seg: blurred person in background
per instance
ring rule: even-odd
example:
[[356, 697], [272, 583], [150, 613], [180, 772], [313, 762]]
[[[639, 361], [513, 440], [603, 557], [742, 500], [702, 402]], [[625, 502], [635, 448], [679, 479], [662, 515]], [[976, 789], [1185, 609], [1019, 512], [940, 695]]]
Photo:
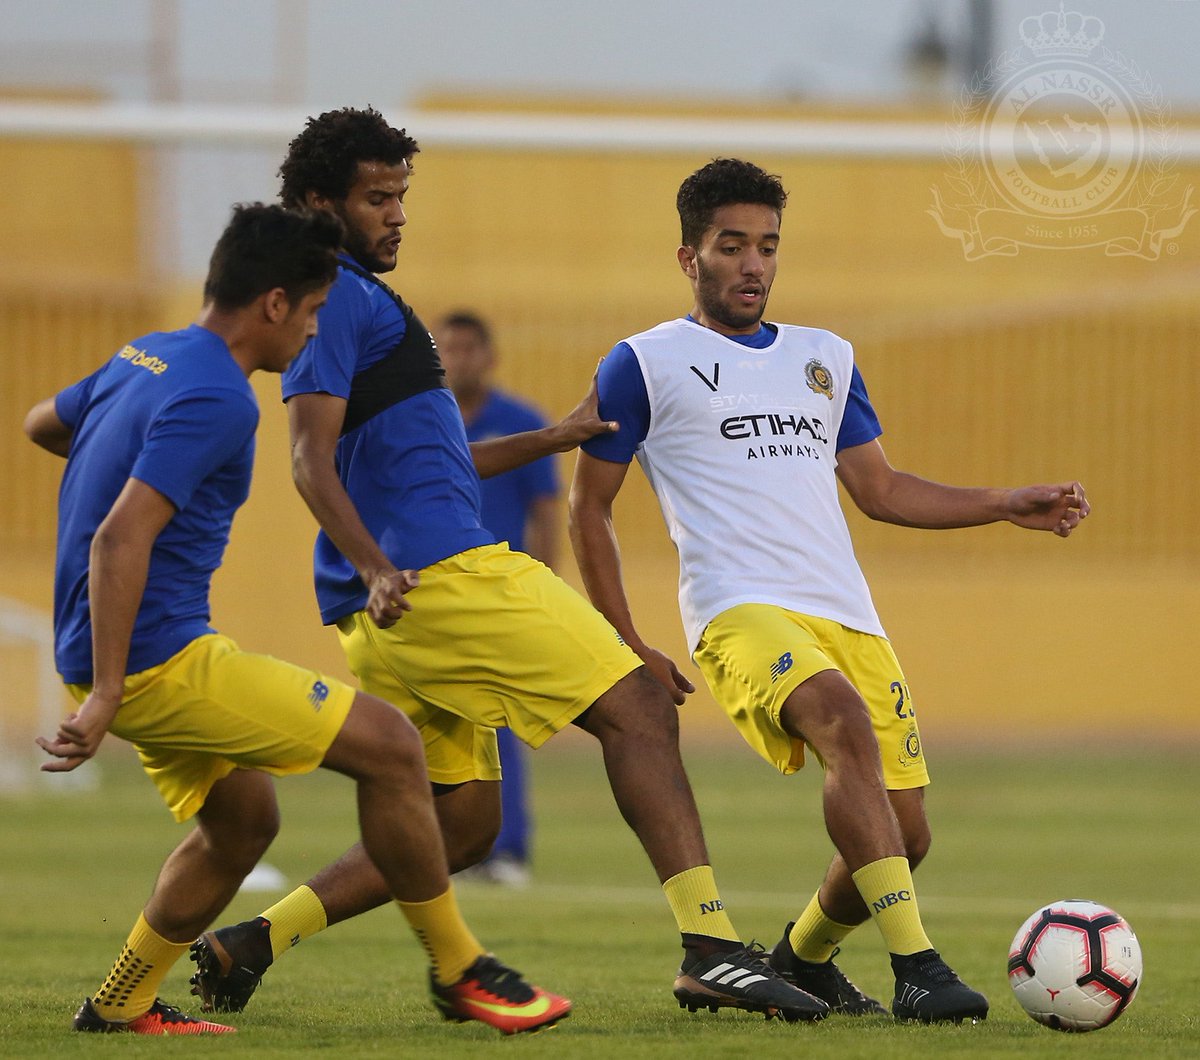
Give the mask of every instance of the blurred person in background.
[[[497, 355], [489, 324], [476, 313], [460, 310], [444, 316], [432, 329], [446, 374], [446, 380], [461, 410], [469, 443], [544, 428], [548, 422], [534, 406], [494, 386]], [[500, 541], [507, 541], [511, 549], [525, 552], [554, 571], [558, 557], [560, 516], [559, 483], [554, 456], [547, 456], [518, 468], [481, 480], [482, 523]], [[514, 887], [526, 886], [530, 878], [532, 819], [528, 773], [530, 754], [509, 728], [496, 731], [501, 769], [501, 827], [489, 856], [463, 873], [465, 877]]]

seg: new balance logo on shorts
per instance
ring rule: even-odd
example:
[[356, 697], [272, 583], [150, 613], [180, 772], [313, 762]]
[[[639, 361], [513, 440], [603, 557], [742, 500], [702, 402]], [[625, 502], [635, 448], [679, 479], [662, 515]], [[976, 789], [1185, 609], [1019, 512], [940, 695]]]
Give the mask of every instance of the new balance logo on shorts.
[[329, 693], [329, 687], [321, 681], [316, 681], [307, 697], [307, 699], [318, 712], [322, 708]]
[[793, 667], [793, 659], [790, 652], [784, 652], [772, 665], [770, 669], [773, 684], [776, 680]]

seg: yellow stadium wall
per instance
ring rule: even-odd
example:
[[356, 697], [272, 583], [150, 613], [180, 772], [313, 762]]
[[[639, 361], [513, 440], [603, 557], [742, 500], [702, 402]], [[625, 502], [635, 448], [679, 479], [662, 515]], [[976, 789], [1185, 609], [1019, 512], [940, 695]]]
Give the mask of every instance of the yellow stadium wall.
[[[831, 327], [855, 342], [894, 464], [950, 482], [1008, 484], [1078, 476], [1097, 506], [1093, 519], [1069, 542], [1000, 527], [937, 534], [873, 525], [852, 513], [853, 530], [879, 606], [917, 696], [928, 743], [975, 738], [1003, 748], [1063, 732], [1119, 742], [1200, 736], [1182, 641], [1200, 606], [1200, 549], [1194, 534], [1200, 503], [1186, 476], [1200, 454], [1189, 415], [1200, 396], [1195, 356], [1200, 318], [1191, 290], [1200, 273], [1200, 227], [1183, 232], [1176, 253], [1156, 262], [1105, 257], [1100, 251], [1036, 252], [970, 263], [925, 213], [944, 167], [937, 161], [758, 158], [783, 177], [791, 193], [770, 317]], [[502, 355], [501, 381], [558, 415], [581, 395], [597, 359], [619, 338], [689, 309], [689, 290], [676, 265], [675, 188], [706, 155], [649, 156], [430, 149], [418, 156], [396, 286], [427, 322], [455, 306], [475, 307], [494, 320]], [[48, 607], [56, 462], [19, 438], [20, 417], [31, 402], [75, 378], [138, 331], [184, 323], [195, 309], [197, 280], [178, 290], [121, 288], [83, 298], [56, 290], [41, 310], [0, 291], [0, 405], [6, 439], [0, 473], [0, 593]], [[285, 417], [275, 379], [255, 381], [264, 408], [255, 485], [214, 588], [215, 621], [248, 646], [345, 673], [334, 635], [318, 626], [308, 573], [313, 524], [289, 482]], [[683, 658], [674, 594], [676, 564], [652, 498], [635, 470], [617, 513], [631, 595], [645, 636]], [[686, 730], [701, 738], [725, 731], [710, 698], [699, 692], [684, 714]], [[128, 276], [120, 245], [99, 276]], [[1182, 169], [1179, 186], [1200, 185], [1200, 166]], [[569, 558], [563, 574], [578, 584]]]

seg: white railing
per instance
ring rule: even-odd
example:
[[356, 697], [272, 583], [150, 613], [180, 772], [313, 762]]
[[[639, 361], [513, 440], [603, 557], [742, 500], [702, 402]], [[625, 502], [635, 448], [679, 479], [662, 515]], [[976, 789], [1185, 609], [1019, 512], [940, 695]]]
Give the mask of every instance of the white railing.
[[[35, 735], [52, 736], [67, 710], [65, 692], [55, 666], [53, 635], [50, 617], [43, 612], [16, 601], [0, 597], [0, 645], [9, 661], [22, 649], [32, 654], [32, 681], [17, 680], [15, 674], [7, 673], [2, 684], [5, 700], [0, 703], [0, 792], [26, 789], [40, 779], [61, 789], [92, 790], [99, 782], [99, 769], [95, 761], [69, 773], [53, 774], [41, 772], [38, 767], [45, 757], [32, 741]], [[14, 702], [11, 697], [27, 687], [33, 690], [34, 704]]]
[[[468, 147], [512, 147], [568, 151], [614, 150], [655, 153], [680, 150], [758, 151], [782, 154], [881, 157], [941, 157], [947, 142], [947, 123], [925, 120], [815, 120], [585, 116], [415, 111], [387, 114], [392, 123], [410, 128], [423, 144]], [[310, 111], [289, 108], [130, 103], [66, 104], [0, 102], [0, 136], [46, 139], [115, 140], [154, 144], [215, 144], [257, 146], [286, 144], [303, 125]], [[1200, 160], [1200, 128], [1178, 128], [1173, 137], [1182, 160]], [[1110, 129], [1109, 150], [1134, 152], [1133, 134]]]

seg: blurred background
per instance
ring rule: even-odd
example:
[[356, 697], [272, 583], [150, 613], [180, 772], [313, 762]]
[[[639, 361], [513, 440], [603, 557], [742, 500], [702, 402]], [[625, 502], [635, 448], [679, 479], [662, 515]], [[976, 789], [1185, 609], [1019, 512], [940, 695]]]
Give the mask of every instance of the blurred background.
[[[790, 194], [769, 318], [830, 328], [853, 342], [896, 466], [965, 486], [1081, 479], [1096, 509], [1069, 542], [1000, 526], [938, 534], [873, 525], [851, 512], [852, 529], [882, 617], [909, 676], [929, 749], [968, 741], [1007, 751], [1071, 740], [1120, 747], [1200, 743], [1200, 715], [1189, 663], [1200, 607], [1197, 466], [1200, 221], [1186, 222], [1200, 170], [1199, 2], [1081, 2], [1095, 47], [1086, 58], [1126, 95], [1141, 122], [1135, 197], [1163, 237], [1151, 247], [1028, 245], [970, 255], [947, 221], [991, 193], [965, 148], [1004, 77], [1034, 60], [1021, 35], [1073, 12], [1037, 0], [765, 0], [745, 8], [709, 0], [490, 0], [0, 0], [0, 656], [6, 693], [0, 712], [0, 774], [25, 776], [34, 734], [65, 707], [47, 652], [58, 462], [25, 441], [19, 423], [30, 405], [89, 372], [133, 336], [191, 321], [209, 253], [234, 201], [273, 199], [279, 160], [308, 113], [371, 103], [421, 141], [395, 287], [428, 323], [447, 309], [473, 308], [494, 323], [504, 386], [561, 415], [582, 395], [595, 364], [620, 338], [690, 310], [690, 289], [676, 266], [675, 189], [690, 172], [719, 154], [748, 157], [781, 176]], [[255, 380], [263, 408], [256, 482], [215, 585], [214, 624], [244, 645], [347, 675], [334, 634], [319, 625], [308, 571], [314, 524], [290, 483], [285, 419], [275, 378]], [[676, 562], [652, 497], [635, 471], [617, 512], [627, 580], [642, 632], [689, 671], [675, 605]], [[704, 691], [682, 711], [688, 741], [736, 739]]]

